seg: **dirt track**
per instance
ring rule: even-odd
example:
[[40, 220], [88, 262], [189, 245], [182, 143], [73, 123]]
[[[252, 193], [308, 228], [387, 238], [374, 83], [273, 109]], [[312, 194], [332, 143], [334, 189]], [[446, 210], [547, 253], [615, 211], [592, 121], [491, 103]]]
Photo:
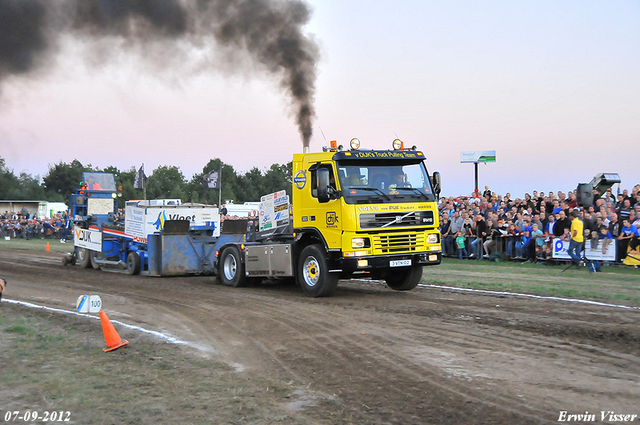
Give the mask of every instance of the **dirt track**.
[[423, 287], [402, 294], [377, 283], [342, 282], [335, 296], [324, 299], [309, 299], [296, 286], [277, 284], [238, 289], [221, 286], [211, 277], [155, 278], [109, 273], [76, 267], [61, 267], [60, 254], [0, 250], [0, 275], [10, 279], [5, 297], [73, 311], [79, 294], [99, 293], [110, 318], [168, 334], [189, 342], [201, 352], [234, 365], [240, 373], [256, 374], [313, 390], [315, 394], [340, 403], [345, 409], [366, 414], [374, 423], [413, 424], [502, 424], [557, 423], [560, 410], [572, 414], [595, 413], [599, 424], [601, 410], [640, 415], [640, 310], [593, 306], [565, 302], [473, 294]]

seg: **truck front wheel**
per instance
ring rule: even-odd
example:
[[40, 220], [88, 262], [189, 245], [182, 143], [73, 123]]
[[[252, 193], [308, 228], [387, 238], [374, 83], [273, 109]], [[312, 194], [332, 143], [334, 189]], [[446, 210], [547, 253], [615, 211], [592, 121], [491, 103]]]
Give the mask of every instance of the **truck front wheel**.
[[237, 247], [233, 246], [223, 250], [220, 260], [220, 266], [218, 274], [223, 284], [227, 286], [236, 287], [241, 287], [246, 286], [247, 281], [244, 275], [244, 267], [241, 261], [240, 253]]
[[386, 278], [387, 285], [392, 289], [400, 291], [412, 290], [417, 286], [421, 279], [423, 266], [417, 265], [413, 265], [413, 266], [392, 271]]
[[333, 295], [338, 284], [338, 275], [329, 273], [325, 252], [319, 245], [309, 245], [303, 249], [298, 264], [298, 281], [303, 290], [308, 296], [315, 297], [321, 297]]

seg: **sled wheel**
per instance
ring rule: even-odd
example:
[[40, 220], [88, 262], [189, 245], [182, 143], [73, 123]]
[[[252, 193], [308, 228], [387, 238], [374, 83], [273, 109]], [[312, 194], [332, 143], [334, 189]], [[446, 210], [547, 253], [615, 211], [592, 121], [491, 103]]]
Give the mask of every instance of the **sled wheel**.
[[135, 252], [130, 252], [127, 257], [127, 269], [126, 267], [127, 274], [132, 275], [136, 275], [140, 273], [141, 267], [141, 261], [139, 255]]
[[87, 268], [91, 267], [91, 251], [87, 249], [83, 248], [78, 248], [77, 251], [77, 257], [79, 264], [81, 268]]

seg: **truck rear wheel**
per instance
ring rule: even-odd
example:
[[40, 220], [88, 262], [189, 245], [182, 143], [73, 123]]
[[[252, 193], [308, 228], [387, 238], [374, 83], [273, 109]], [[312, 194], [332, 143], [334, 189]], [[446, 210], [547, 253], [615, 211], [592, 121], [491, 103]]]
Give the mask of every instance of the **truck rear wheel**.
[[306, 295], [313, 297], [318, 297], [331, 296], [335, 291], [338, 284], [338, 275], [329, 273], [326, 255], [323, 248], [318, 245], [309, 245], [303, 249], [298, 264], [298, 281]]
[[91, 257], [90, 259], [91, 252], [90, 250], [83, 248], [78, 248], [77, 251], [77, 256], [78, 262], [81, 268], [87, 268], [91, 267]]
[[243, 287], [247, 285], [247, 280], [244, 274], [244, 266], [242, 263], [240, 253], [237, 247], [233, 246], [224, 250], [221, 255], [218, 275], [224, 285], [234, 287]]
[[385, 279], [388, 286], [392, 289], [402, 291], [410, 290], [415, 288], [421, 280], [423, 267], [419, 265], [413, 265], [413, 266], [392, 271]]
[[141, 267], [141, 261], [139, 255], [135, 252], [130, 252], [127, 257], [126, 270], [128, 275], [136, 275], [140, 273]]

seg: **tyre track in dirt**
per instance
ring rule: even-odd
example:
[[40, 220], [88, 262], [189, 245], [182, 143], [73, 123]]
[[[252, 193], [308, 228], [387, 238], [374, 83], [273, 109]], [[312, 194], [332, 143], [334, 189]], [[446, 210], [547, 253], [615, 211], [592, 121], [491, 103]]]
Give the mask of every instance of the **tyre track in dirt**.
[[[629, 383], [640, 376], [637, 351], [628, 353], [614, 350], [594, 339], [585, 344], [567, 331], [557, 336], [544, 330], [550, 322], [559, 326], [584, 325], [586, 316], [601, 317], [582, 306], [557, 308], [549, 312], [549, 306], [536, 300], [517, 300], [501, 297], [477, 296], [423, 288], [407, 293], [392, 292], [381, 285], [354, 282], [342, 283], [335, 297], [319, 300], [304, 298], [298, 288], [282, 285], [271, 285], [253, 288], [230, 288], [214, 285], [212, 277], [168, 278], [134, 277], [58, 266], [59, 256], [0, 251], [0, 271], [32, 288], [34, 278], [44, 281], [61, 281], [61, 287], [53, 292], [89, 291], [107, 293], [105, 305], [140, 325], [164, 329], [194, 343], [211, 354], [222, 355], [231, 363], [251, 371], [323, 392], [328, 396], [336, 394], [343, 407], [375, 416], [376, 423], [553, 423], [559, 409], [595, 410], [616, 408], [590, 404], [594, 394], [623, 408], [635, 405], [631, 398], [639, 393]], [[633, 322], [638, 313], [606, 313], [599, 320], [605, 322], [608, 314], [624, 324]], [[625, 382], [619, 387], [611, 385], [615, 380]], [[596, 385], [586, 385], [588, 379], [596, 379]], [[571, 375], [576, 375], [581, 383], [576, 384]], [[558, 377], [549, 376], [564, 369]], [[29, 290], [24, 296], [35, 296]]]
[[[387, 338], [378, 338], [380, 342], [371, 340], [370, 336], [363, 337], [352, 330], [346, 332], [339, 326], [330, 326], [314, 320], [299, 321], [299, 309], [274, 304], [272, 299], [262, 296], [250, 296], [260, 303], [260, 311], [252, 313], [266, 323], [270, 322], [284, 330], [288, 337], [295, 332], [297, 344], [305, 343], [307, 350], [315, 350], [328, 358], [327, 363], [336, 365], [353, 363], [349, 353], [374, 353], [368, 359], [370, 363], [379, 363], [358, 371], [361, 378], [365, 378], [370, 382], [377, 382], [386, 379], [388, 373], [402, 373], [405, 377], [402, 381], [411, 381], [425, 383], [464, 398], [469, 402], [484, 403], [489, 406], [515, 412], [503, 403], [499, 405], [495, 403], [508, 401], [502, 398], [493, 402], [479, 399], [465, 388], [461, 389], [442, 380], [442, 376], [431, 368], [408, 361], [406, 357], [400, 355], [387, 347], [393, 343]], [[322, 317], [322, 308], [306, 305], [305, 312], [312, 317]], [[271, 342], [271, 350], [282, 351], [283, 341]], [[387, 388], [400, 392], [407, 390], [392, 382], [387, 384]], [[338, 317], [346, 321], [349, 317], [331, 310], [332, 319]], [[298, 355], [304, 353], [305, 349], [298, 348]], [[376, 334], [381, 334], [376, 328]]]

